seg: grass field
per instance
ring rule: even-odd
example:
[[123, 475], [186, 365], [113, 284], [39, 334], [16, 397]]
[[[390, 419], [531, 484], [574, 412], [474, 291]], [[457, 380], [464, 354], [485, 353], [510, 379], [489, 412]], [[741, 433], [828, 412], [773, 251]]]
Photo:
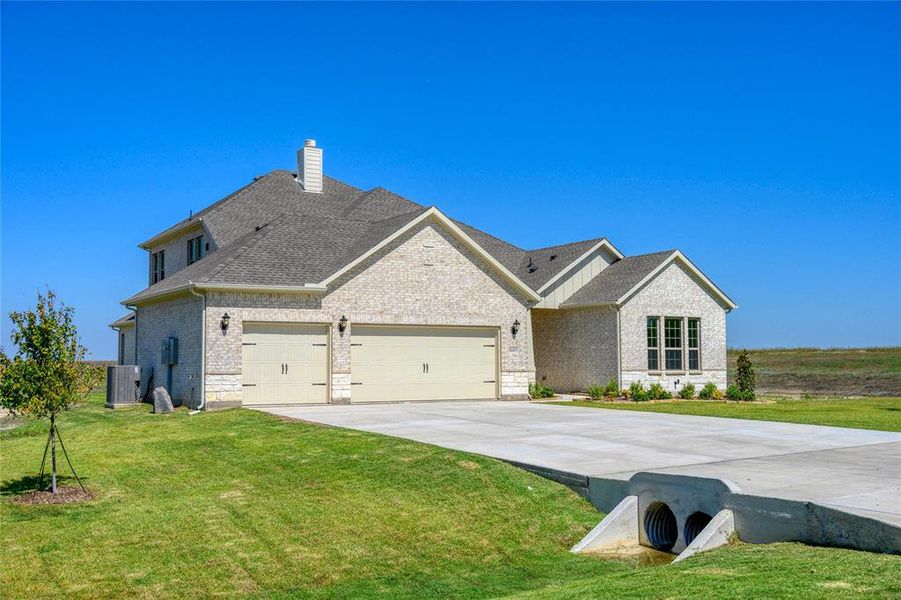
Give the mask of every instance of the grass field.
[[[774, 394], [787, 393], [801, 394], [805, 393], [838, 396], [901, 396], [901, 347], [889, 348], [839, 349], [820, 350], [816, 349], [782, 349], [750, 350], [750, 356], [757, 372], [758, 392]], [[730, 382], [735, 380], [735, 361], [739, 350], [728, 350]]]
[[611, 402], [583, 401], [554, 403], [562, 405], [679, 414], [799, 423], [891, 431], [901, 431], [901, 398], [868, 398], [788, 397], [769, 396], [761, 398], [761, 402], [721, 402], [690, 400], [678, 400], [651, 402]]
[[901, 590], [901, 558], [791, 544], [768, 546], [734, 545], [673, 565], [641, 567], [629, 562], [570, 555], [567, 549], [601, 518], [590, 505], [566, 488], [493, 460], [389, 437], [285, 421], [242, 409], [190, 416], [182, 409], [171, 415], [151, 415], [146, 405], [114, 412], [103, 409], [100, 395], [62, 418], [60, 428], [77, 467], [97, 499], [75, 506], [24, 506], [11, 503], [10, 497], [33, 483], [46, 435], [46, 424], [28, 423], [0, 432], [0, 518], [0, 586], [4, 598], [31, 598], [62, 594], [77, 597], [153, 597], [260, 596], [436, 598], [491, 597], [530, 593], [538, 597], [794, 598], [897, 597]]

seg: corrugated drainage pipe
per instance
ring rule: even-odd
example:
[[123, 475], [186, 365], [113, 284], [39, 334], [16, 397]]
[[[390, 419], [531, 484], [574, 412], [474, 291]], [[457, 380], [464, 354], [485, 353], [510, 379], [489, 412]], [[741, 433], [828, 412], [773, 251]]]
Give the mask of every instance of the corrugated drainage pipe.
[[670, 551], [677, 541], [678, 535], [678, 527], [675, 515], [669, 507], [663, 502], [654, 502], [648, 508], [645, 514], [644, 521], [645, 531], [649, 542], [653, 548], [663, 551]]
[[699, 511], [690, 515], [686, 520], [683, 533], [684, 535], [686, 545], [690, 544], [710, 522], [712, 518], [709, 514]]

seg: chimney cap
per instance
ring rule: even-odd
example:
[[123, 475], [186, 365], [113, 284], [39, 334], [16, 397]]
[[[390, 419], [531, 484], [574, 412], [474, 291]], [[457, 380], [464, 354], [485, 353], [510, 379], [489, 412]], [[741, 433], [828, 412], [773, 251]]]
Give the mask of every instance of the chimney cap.
[[304, 147], [316, 147], [316, 140], [314, 139], [306, 139], [304, 142]]

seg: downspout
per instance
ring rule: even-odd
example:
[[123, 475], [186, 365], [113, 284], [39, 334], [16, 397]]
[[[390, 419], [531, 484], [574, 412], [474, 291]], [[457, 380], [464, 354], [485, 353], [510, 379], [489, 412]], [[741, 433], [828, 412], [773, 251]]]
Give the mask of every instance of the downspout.
[[200, 387], [200, 404], [188, 414], [194, 415], [204, 410], [205, 404], [205, 388], [206, 378], [205, 365], [206, 333], [207, 329], [206, 324], [206, 295], [195, 291], [193, 282], [189, 282], [190, 286], [188, 289], [191, 294], [202, 299], [202, 308], [201, 325], [202, 329], [201, 336]]
[[[125, 304], [125, 309], [133, 311], [135, 315], [134, 324], [134, 364], [140, 364], [138, 358], [138, 311], [136, 305]], [[143, 383], [139, 381], [138, 391], [139, 401], [145, 397], [140, 392], [140, 384]]]

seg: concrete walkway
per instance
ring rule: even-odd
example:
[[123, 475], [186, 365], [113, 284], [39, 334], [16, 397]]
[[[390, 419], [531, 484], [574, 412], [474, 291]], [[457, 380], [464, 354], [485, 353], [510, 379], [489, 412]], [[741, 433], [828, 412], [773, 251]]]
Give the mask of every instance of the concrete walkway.
[[901, 525], [901, 433], [745, 420], [559, 406], [522, 402], [494, 402], [455, 402], [260, 408], [272, 414], [318, 423], [384, 434], [575, 474], [626, 480], [638, 470], [722, 478], [735, 482], [745, 494], [814, 502]]

